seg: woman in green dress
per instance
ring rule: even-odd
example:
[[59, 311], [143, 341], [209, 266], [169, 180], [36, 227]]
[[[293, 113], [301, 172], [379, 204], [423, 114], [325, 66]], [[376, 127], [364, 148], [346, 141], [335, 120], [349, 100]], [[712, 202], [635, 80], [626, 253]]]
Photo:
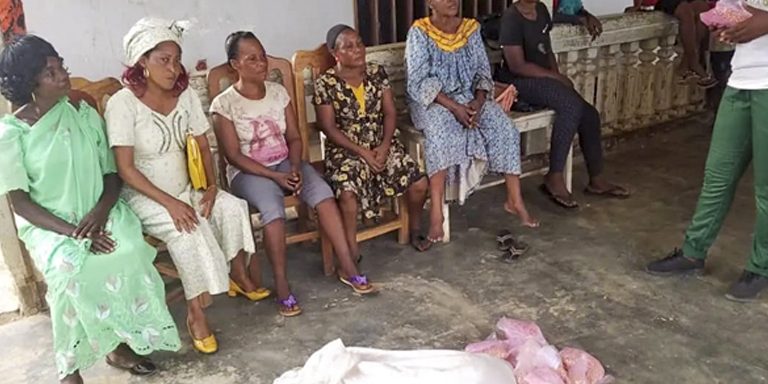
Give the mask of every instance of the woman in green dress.
[[178, 332], [165, 304], [163, 282], [152, 264], [156, 251], [143, 240], [140, 222], [133, 212], [118, 197], [121, 186], [112, 154], [108, 149], [103, 121], [96, 111], [84, 102], [74, 104], [67, 96], [70, 89], [69, 75], [60, 56], [48, 42], [36, 36], [27, 35], [5, 47], [0, 56], [0, 90], [5, 97], [20, 108], [12, 115], [5, 116], [0, 122], [0, 194], [8, 193], [14, 208], [20, 239], [24, 242], [48, 286], [46, 298], [50, 308], [57, 373], [61, 383], [83, 383], [79, 372], [105, 357], [108, 364], [141, 375], [153, 374], [157, 368], [145, 356], [156, 350], [177, 351], [180, 345]]

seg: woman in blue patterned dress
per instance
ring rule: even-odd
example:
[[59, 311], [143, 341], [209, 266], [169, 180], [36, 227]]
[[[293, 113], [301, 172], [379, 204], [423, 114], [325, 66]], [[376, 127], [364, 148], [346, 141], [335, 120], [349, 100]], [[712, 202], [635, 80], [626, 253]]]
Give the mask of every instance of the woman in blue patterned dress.
[[[458, 17], [458, 0], [428, 0], [433, 15], [416, 21], [408, 33], [406, 50], [408, 103], [415, 128], [425, 131], [426, 143], [425, 147], [427, 171], [430, 179], [430, 186], [432, 223], [442, 223], [442, 203], [447, 200], [463, 203], [468, 195], [478, 186], [483, 176], [488, 172], [504, 175], [507, 187], [507, 197], [504, 207], [506, 211], [519, 217], [525, 226], [538, 227], [538, 222], [527, 212], [520, 190], [519, 176], [521, 172], [519, 132], [497, 103], [486, 97], [494, 88], [490, 66], [480, 34], [479, 22]], [[437, 240], [444, 235], [442, 227], [432, 224], [428, 238]]]

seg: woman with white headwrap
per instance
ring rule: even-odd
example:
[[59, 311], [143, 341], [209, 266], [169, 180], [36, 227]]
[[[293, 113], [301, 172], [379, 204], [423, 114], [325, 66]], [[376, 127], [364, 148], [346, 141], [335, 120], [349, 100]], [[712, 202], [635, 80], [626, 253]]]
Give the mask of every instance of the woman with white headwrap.
[[[250, 274], [245, 261], [255, 250], [247, 203], [217, 189], [209, 144], [205, 134], [210, 129], [200, 101], [192, 89], [188, 88], [188, 76], [181, 62], [181, 35], [186, 26], [182, 23], [145, 17], [136, 23], [124, 38], [125, 64], [129, 67], [122, 76], [126, 87], [111, 97], [106, 108], [107, 128], [110, 144], [114, 148], [118, 170], [126, 185], [121, 195], [139, 217], [145, 232], [164, 241], [179, 273], [187, 301], [187, 324], [195, 349], [203, 353], [215, 353], [219, 346], [206, 320], [204, 309], [210, 302], [209, 296], [229, 291], [231, 297], [239, 293], [254, 301], [263, 299], [271, 293], [259, 286], [259, 273], [255, 257], [251, 259]], [[187, 134], [192, 134], [200, 147], [207, 180], [211, 181], [205, 190], [194, 190], [190, 184], [185, 147]]]

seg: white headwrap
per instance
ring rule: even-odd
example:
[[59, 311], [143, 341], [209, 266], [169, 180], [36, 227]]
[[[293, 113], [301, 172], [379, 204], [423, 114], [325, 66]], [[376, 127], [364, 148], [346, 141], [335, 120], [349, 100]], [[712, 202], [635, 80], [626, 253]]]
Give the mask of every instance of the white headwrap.
[[182, 38], [183, 33], [191, 26], [191, 22], [187, 21], [175, 21], [149, 17], [146, 17], [139, 20], [129, 31], [123, 38], [123, 45], [125, 57], [125, 64], [130, 67], [134, 66], [144, 54], [156, 47], [160, 43], [168, 41], [172, 41], [181, 46]]

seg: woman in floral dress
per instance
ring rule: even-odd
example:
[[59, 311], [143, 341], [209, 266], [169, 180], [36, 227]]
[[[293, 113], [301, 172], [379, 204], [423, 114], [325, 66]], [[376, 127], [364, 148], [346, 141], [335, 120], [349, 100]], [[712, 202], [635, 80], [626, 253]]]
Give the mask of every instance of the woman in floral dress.
[[414, 160], [405, 153], [405, 148], [398, 138], [395, 104], [387, 75], [383, 67], [376, 65], [367, 65], [365, 61], [365, 47], [358, 33], [348, 25], [336, 25], [327, 34], [327, 46], [336, 59], [337, 64], [316, 80], [314, 101], [320, 126], [329, 139], [326, 147], [325, 160], [326, 177], [340, 202], [347, 237], [354, 254], [358, 254], [356, 237], [358, 208], [362, 209], [364, 218], [374, 218], [380, 216], [380, 206], [388, 200], [403, 194], [407, 194], [412, 245], [419, 251], [425, 251], [435, 242], [420, 236], [421, 216], [428, 186], [427, 179]]
[[443, 237], [441, 204], [445, 201], [457, 201], [461, 204], [479, 184], [483, 176], [489, 172], [504, 175], [507, 187], [507, 198], [503, 206], [506, 211], [519, 217], [524, 225], [534, 227], [539, 224], [527, 211], [520, 190], [519, 176], [521, 172], [519, 131], [497, 103], [487, 97], [494, 89], [489, 62], [481, 36], [479, 23], [472, 19], [463, 19], [458, 16], [459, 0], [428, 0], [433, 15], [416, 21], [408, 33], [406, 49], [408, 101], [414, 126], [424, 132], [426, 140], [425, 148], [427, 171], [430, 177], [431, 213], [433, 218], [429, 234], [431, 238]]

